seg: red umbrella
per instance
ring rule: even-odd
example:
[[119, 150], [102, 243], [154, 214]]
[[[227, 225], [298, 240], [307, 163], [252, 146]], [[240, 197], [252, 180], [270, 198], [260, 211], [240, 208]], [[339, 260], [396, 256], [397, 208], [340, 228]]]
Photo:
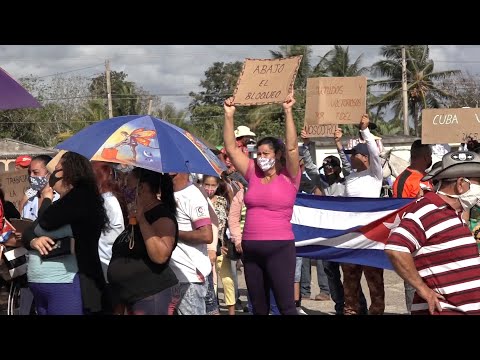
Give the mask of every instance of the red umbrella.
[[36, 108], [41, 107], [41, 104], [20, 84], [4, 70], [0, 67], [0, 110], [4, 110], [24, 108]]

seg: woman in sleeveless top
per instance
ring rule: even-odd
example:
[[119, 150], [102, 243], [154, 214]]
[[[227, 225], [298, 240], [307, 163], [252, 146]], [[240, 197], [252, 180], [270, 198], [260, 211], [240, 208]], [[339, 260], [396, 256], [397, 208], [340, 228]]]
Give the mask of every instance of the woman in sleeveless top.
[[285, 315], [296, 315], [294, 296], [294, 276], [296, 253], [292, 226], [290, 222], [301, 175], [299, 164], [298, 144], [292, 109], [295, 102], [292, 93], [283, 103], [286, 130], [285, 134], [286, 144], [274, 137], [267, 137], [257, 142], [257, 160], [250, 159], [235, 146], [235, 139], [233, 127], [235, 107], [232, 98], [227, 99], [224, 104], [225, 113], [224, 132], [224, 142], [227, 153], [236, 169], [244, 176], [248, 183], [248, 190], [245, 196], [245, 204], [247, 209], [242, 241], [243, 259], [247, 286], [254, 314], [265, 315], [269, 314], [269, 290], [272, 289], [280, 312]]

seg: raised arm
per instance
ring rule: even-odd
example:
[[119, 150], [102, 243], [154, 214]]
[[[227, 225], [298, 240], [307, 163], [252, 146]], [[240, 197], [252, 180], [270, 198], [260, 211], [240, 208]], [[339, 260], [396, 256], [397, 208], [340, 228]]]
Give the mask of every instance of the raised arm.
[[230, 97], [231, 98], [226, 99], [224, 103], [225, 118], [224, 123], [224, 130], [223, 134], [224, 142], [225, 149], [234, 167], [239, 171], [242, 176], [246, 176], [247, 170], [248, 170], [249, 160], [248, 156], [243, 153], [240, 148], [236, 145], [234, 129], [234, 119], [235, 107], [233, 102], [234, 98]]
[[380, 155], [376, 142], [368, 127], [369, 123], [369, 119], [367, 114], [364, 114], [360, 122], [360, 131], [368, 147], [369, 151], [369, 157], [370, 171], [372, 175], [381, 180], [383, 179], [383, 173]]
[[293, 105], [295, 104], [295, 100], [292, 92], [287, 98], [283, 104], [285, 115], [285, 122], [286, 130], [285, 128], [286, 150], [286, 167], [289, 174], [291, 178], [295, 178], [299, 171], [299, 162], [298, 141], [297, 136], [296, 129], [293, 118]]
[[337, 149], [339, 155], [342, 163], [342, 171], [344, 176], [348, 176], [351, 173], [352, 169], [351, 164], [348, 158], [345, 153], [342, 143], [342, 138], [343, 134], [342, 129], [338, 128], [335, 131], [334, 135], [334, 139]]
[[310, 146], [313, 144], [312, 148], [315, 148], [315, 142], [314, 142], [309, 139], [305, 129], [302, 129], [301, 133], [301, 137], [303, 141], [303, 145], [302, 145], [305, 167], [306, 172], [310, 176], [314, 175], [318, 175], [319, 173], [318, 169], [312, 158], [312, 156], [310, 152]]

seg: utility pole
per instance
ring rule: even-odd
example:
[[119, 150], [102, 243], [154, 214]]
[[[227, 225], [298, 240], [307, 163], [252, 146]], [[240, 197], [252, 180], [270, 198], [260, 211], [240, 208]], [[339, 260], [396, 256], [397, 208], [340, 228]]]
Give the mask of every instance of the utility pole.
[[112, 102], [111, 89], [110, 69], [110, 64], [109, 60], [106, 60], [105, 64], [106, 68], [106, 74], [107, 88], [107, 92], [108, 108], [109, 118], [112, 118], [113, 116]]
[[404, 127], [404, 135], [409, 135], [410, 131], [409, 123], [408, 118], [408, 101], [407, 80], [406, 57], [406, 50], [404, 45], [403, 44], [401, 49], [402, 53], [402, 85], [403, 101], [403, 105]]
[[153, 100], [151, 99], [150, 98], [149, 103], [147, 115], [151, 115], [152, 108], [152, 104]]

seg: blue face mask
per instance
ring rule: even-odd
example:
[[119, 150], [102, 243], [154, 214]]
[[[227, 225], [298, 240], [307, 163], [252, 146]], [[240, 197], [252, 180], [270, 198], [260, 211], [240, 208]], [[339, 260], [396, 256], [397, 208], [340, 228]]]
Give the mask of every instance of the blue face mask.
[[45, 176], [29, 176], [28, 180], [32, 189], [36, 191], [40, 191], [45, 187], [48, 182], [48, 178]]

